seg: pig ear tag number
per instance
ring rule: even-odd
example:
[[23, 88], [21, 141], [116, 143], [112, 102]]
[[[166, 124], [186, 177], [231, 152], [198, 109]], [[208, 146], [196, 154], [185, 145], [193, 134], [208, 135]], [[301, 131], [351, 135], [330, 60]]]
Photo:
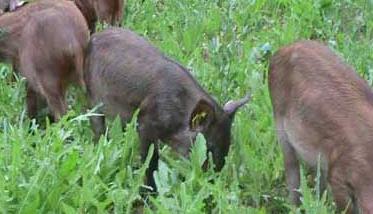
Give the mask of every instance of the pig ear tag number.
[[197, 114], [193, 117], [192, 122], [192, 127], [193, 129], [197, 129], [200, 125], [201, 124], [205, 122], [207, 118], [207, 113], [205, 112], [201, 112]]

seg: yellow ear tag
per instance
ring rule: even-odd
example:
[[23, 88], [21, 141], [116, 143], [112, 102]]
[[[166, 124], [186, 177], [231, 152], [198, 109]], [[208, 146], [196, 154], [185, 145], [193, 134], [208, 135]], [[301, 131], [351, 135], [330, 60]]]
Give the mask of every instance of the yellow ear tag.
[[206, 119], [207, 115], [207, 113], [206, 112], [202, 112], [197, 114], [193, 117], [192, 122], [192, 128], [194, 129]]

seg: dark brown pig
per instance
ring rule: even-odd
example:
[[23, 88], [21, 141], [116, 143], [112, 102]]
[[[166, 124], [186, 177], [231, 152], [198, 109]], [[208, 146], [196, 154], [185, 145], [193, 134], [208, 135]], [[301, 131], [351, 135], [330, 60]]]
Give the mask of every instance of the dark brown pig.
[[[203, 133], [207, 141], [208, 150], [212, 152], [214, 163], [218, 171], [224, 166], [224, 159], [228, 152], [230, 144], [231, 126], [236, 110], [249, 101], [249, 97], [236, 101], [231, 101], [226, 104], [223, 109], [206, 93], [192, 76], [190, 72], [179, 64], [168, 58], [143, 38], [128, 30], [116, 28], [112, 28], [93, 35], [89, 44], [85, 66], [85, 78], [92, 107], [103, 102], [102, 112], [107, 116], [113, 117], [119, 115], [124, 124], [129, 121], [136, 109], [140, 109], [138, 120], [139, 124], [138, 129], [141, 142], [141, 149], [142, 161], [146, 158], [149, 146], [153, 144], [157, 147], [156, 140], [161, 140], [186, 157], [198, 131]], [[155, 148], [147, 174], [147, 184], [155, 190], [155, 185], [152, 175], [158, 164], [158, 150]], [[105, 129], [105, 118], [101, 117], [92, 117], [91, 122], [97, 138]]]
[[77, 5], [85, 17], [87, 21], [90, 30], [93, 32], [95, 31], [95, 25], [97, 21], [103, 21], [108, 23], [112, 25], [119, 25], [123, 15], [123, 7], [125, 0], [74, 0]]
[[76, 82], [80, 84], [84, 84], [82, 70], [83, 72], [83, 65], [84, 55], [89, 38], [89, 31], [85, 20], [81, 13], [74, 3], [69, 1], [53, 0], [40, 0], [26, 5], [11, 13], [6, 13], [0, 16], [0, 27], [4, 32], [0, 37], [0, 61], [12, 63], [15, 69], [19, 71], [27, 79], [27, 101], [28, 113], [30, 117], [35, 117], [37, 110], [37, 98], [39, 94], [46, 99], [48, 106], [56, 120], [65, 113], [67, 107], [65, 99], [65, 91], [70, 82]]
[[373, 94], [367, 83], [357, 75], [355, 71], [327, 47], [317, 42], [311, 41], [303, 41], [281, 48], [273, 57], [270, 63], [269, 76], [269, 86], [279, 141], [283, 149], [286, 177], [291, 200], [295, 204], [300, 204], [300, 195], [297, 191], [300, 185], [299, 162], [300, 158], [310, 166], [316, 168], [320, 159], [321, 178], [326, 178], [330, 186], [337, 206], [340, 211], [346, 208], [348, 213], [354, 213], [361, 209], [364, 214], [373, 214]]

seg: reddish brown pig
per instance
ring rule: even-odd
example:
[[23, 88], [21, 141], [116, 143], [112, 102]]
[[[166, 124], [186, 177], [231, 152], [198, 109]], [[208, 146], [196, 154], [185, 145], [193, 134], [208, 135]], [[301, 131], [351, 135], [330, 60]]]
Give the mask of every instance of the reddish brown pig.
[[291, 201], [296, 204], [300, 204], [300, 196], [297, 191], [300, 183], [299, 167], [298, 158], [303, 159], [310, 167], [316, 167], [319, 159], [321, 168], [322, 178], [326, 178], [330, 185], [337, 206], [339, 210], [347, 209], [348, 213], [356, 212], [360, 209], [366, 214], [373, 213], [373, 94], [367, 83], [357, 75], [355, 71], [327, 47], [317, 42], [311, 41], [303, 41], [281, 48], [271, 59], [269, 71], [269, 88], [271, 96], [278, 137], [283, 150], [286, 175]]
[[[123, 14], [123, 5], [125, 4], [125, 0], [73, 0], [76, 4], [86, 19], [87, 22], [91, 31], [94, 32], [95, 29], [95, 25], [99, 20], [108, 23], [112, 25], [119, 25], [121, 21]], [[0, 14], [7, 11], [14, 11], [18, 7], [23, 4], [23, 1], [17, 0], [0, 0]]]
[[112, 25], [119, 25], [123, 15], [123, 10], [124, 0], [74, 0], [77, 5], [85, 17], [87, 21], [90, 30], [94, 33], [96, 22], [100, 20], [108, 23]]
[[38, 94], [45, 98], [55, 120], [65, 113], [67, 106], [66, 107], [65, 94], [66, 88], [70, 82], [84, 83], [82, 74], [83, 68], [84, 53], [89, 39], [89, 31], [85, 20], [81, 13], [74, 3], [69, 1], [51, 0], [41, 0], [26, 5], [11, 13], [7, 13], [0, 16], [0, 28], [5, 32], [0, 37], [0, 61], [11, 62], [16, 70], [18, 70], [27, 79], [27, 101], [28, 113], [30, 117], [35, 117], [37, 110], [37, 101]]
[[[107, 116], [113, 117], [119, 115], [124, 125], [130, 119], [136, 109], [140, 109], [138, 120], [139, 124], [138, 130], [142, 145], [141, 149], [142, 161], [146, 158], [149, 146], [153, 143], [157, 147], [156, 140], [161, 140], [183, 155], [187, 155], [197, 133], [202, 132], [206, 138], [208, 150], [212, 152], [214, 162], [217, 170], [223, 168], [225, 155], [229, 152], [231, 126], [236, 110], [248, 102], [249, 96], [237, 101], [231, 101], [225, 105], [223, 109], [207, 94], [192, 76], [190, 72], [179, 64], [168, 58], [143, 38], [128, 30], [116, 28], [112, 28], [93, 35], [90, 41], [86, 58], [85, 78], [92, 107], [103, 102], [102, 112]], [[147, 184], [155, 190], [155, 185], [152, 175], [158, 164], [158, 150], [155, 148], [147, 174]], [[101, 117], [92, 117], [91, 121], [96, 136], [102, 134], [105, 129], [105, 118]]]

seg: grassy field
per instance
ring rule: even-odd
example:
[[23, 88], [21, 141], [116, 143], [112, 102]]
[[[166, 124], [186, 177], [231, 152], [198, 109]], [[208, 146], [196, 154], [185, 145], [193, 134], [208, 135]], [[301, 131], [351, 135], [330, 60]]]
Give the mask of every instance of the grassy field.
[[166, 0], [128, 0], [125, 16], [123, 20], [124, 25], [146, 37], [156, 46], [191, 70], [198, 81], [222, 104], [231, 99], [239, 98], [249, 91], [253, 96], [252, 102], [237, 113], [233, 129], [233, 141], [226, 165], [221, 173], [214, 173], [211, 169], [204, 173], [199, 168], [205, 157], [204, 139], [200, 136], [192, 151], [191, 160], [184, 160], [174, 155], [166, 145], [161, 150], [160, 169], [155, 173], [160, 195], [144, 202], [144, 207], [140, 206], [139, 189], [142, 185], [146, 165], [140, 163], [138, 139], [135, 129], [136, 121], [128, 125], [127, 131], [123, 132], [118, 121], [112, 121], [109, 125], [107, 134], [110, 140], [103, 138], [97, 146], [93, 145], [88, 118], [91, 113], [84, 108], [84, 93], [73, 88], [69, 94], [70, 113], [59, 122], [51, 124], [46, 122], [39, 125], [27, 118], [25, 110], [25, 80], [18, 76], [14, 82], [11, 68], [0, 64], [0, 213], [131, 213], [141, 210], [145, 213], [299, 213], [332, 213], [334, 209], [330, 194], [318, 198], [305, 169], [302, 178], [303, 206], [296, 208], [288, 203], [281, 152], [276, 139], [273, 122], [271, 105], [267, 88], [267, 69], [269, 56], [281, 46], [302, 39], [317, 39], [325, 42], [355, 68], [369, 83], [373, 84], [373, 0], [322, 0], [310, 1], [288, 0], [190, 0], [186, 1]]

